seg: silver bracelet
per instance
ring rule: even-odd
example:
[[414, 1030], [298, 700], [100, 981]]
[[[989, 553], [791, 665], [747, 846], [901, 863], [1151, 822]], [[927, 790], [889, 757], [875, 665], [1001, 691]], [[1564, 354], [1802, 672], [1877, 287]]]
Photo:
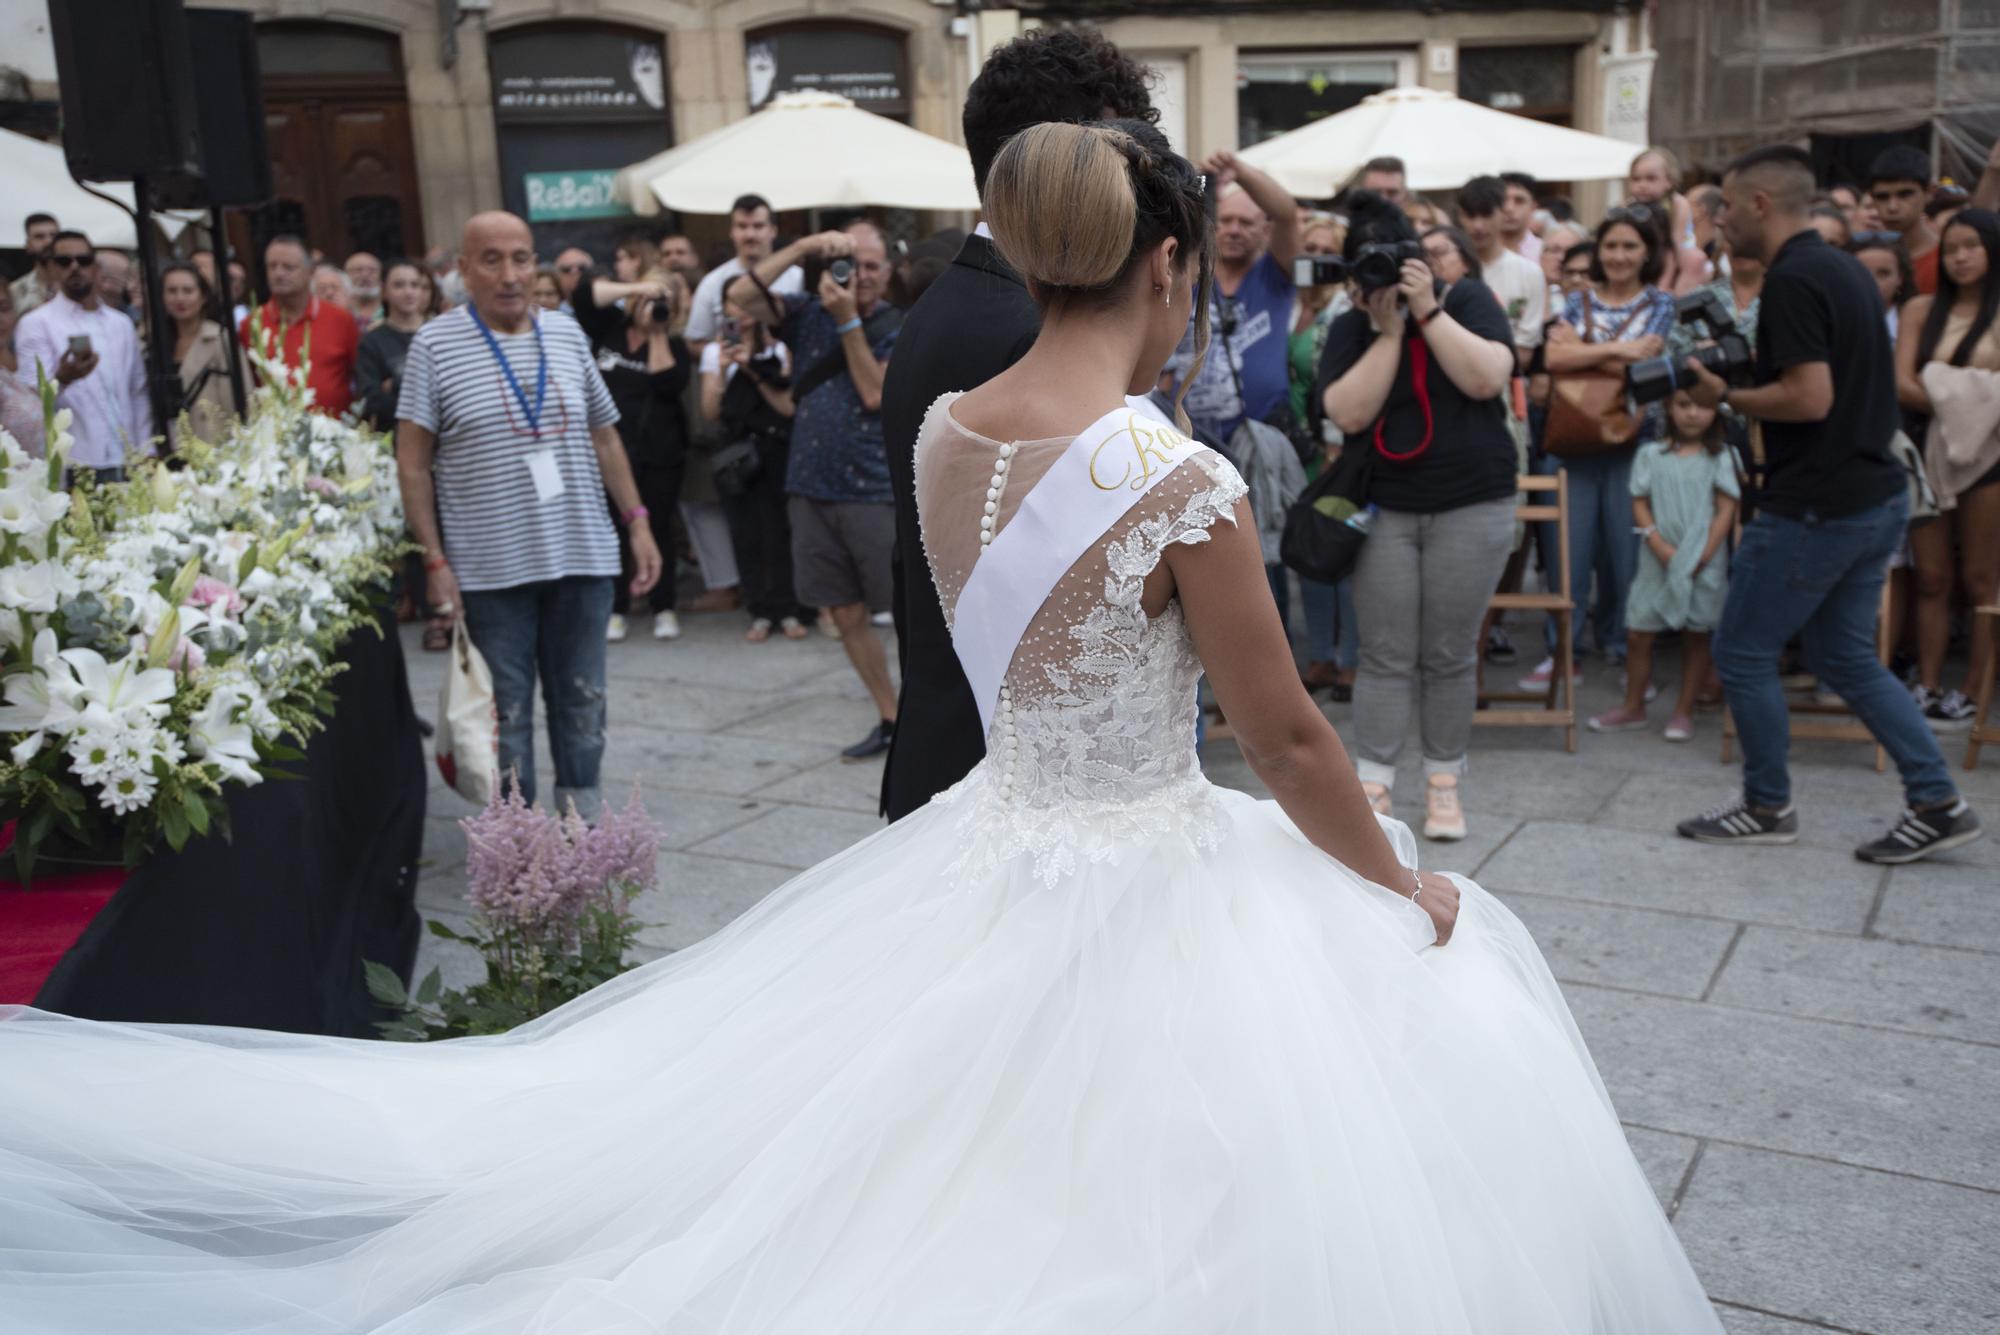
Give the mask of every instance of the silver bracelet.
[[1422, 873], [1419, 871], [1413, 873], [1416, 883], [1416, 887], [1409, 897], [1412, 903], [1416, 904], [1423, 889]]

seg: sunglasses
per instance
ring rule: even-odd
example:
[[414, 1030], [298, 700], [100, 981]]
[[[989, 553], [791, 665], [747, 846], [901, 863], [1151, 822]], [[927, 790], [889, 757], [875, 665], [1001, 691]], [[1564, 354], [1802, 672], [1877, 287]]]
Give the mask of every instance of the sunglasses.
[[89, 267], [95, 263], [95, 255], [66, 255], [58, 254], [48, 256], [48, 261], [53, 265], [60, 268], [79, 267]]
[[1894, 247], [1900, 244], [1902, 233], [1895, 231], [1857, 231], [1852, 234], [1850, 244], [1856, 248], [1861, 248], [1879, 246]]
[[1627, 222], [1646, 224], [1661, 215], [1661, 211], [1648, 204], [1641, 203], [1634, 205], [1615, 207], [1605, 213], [1605, 222]]

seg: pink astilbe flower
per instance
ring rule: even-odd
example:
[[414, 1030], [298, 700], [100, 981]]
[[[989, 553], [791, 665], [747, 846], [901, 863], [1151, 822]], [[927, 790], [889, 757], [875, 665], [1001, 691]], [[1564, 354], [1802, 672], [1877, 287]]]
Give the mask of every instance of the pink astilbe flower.
[[610, 908], [623, 912], [628, 897], [615, 892], [621, 888], [644, 889], [653, 885], [662, 831], [648, 817], [635, 782], [627, 803], [621, 810], [603, 809], [597, 826], [589, 831], [582, 844], [581, 878], [600, 892]]
[[483, 916], [518, 927], [536, 938], [566, 939], [592, 903], [622, 911], [626, 896], [614, 892], [620, 887], [652, 884], [661, 834], [646, 814], [636, 788], [623, 811], [606, 813], [598, 827], [589, 826], [572, 807], [560, 818], [523, 801], [516, 785], [507, 784], [478, 816], [460, 822], [468, 837], [468, 900]]

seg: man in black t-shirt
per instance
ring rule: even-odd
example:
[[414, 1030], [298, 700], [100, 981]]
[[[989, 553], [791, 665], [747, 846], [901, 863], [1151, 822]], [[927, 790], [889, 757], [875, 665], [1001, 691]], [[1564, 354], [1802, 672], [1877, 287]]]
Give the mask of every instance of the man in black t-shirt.
[[1908, 526], [1906, 482], [1888, 447], [1898, 425], [1893, 359], [1874, 283], [1856, 259], [1823, 243], [1807, 217], [1814, 186], [1810, 158], [1793, 147], [1754, 150], [1733, 164], [1724, 180], [1721, 225], [1734, 254], [1767, 262], [1757, 331], [1755, 386], [1734, 390], [1690, 358], [1693, 397], [1710, 405], [1726, 402], [1761, 425], [1768, 472], [1756, 516], [1744, 530], [1716, 640], [1716, 661], [1744, 751], [1744, 789], [1739, 799], [1679, 825], [1681, 835], [1707, 843], [1783, 844], [1799, 838], [1787, 766], [1789, 722], [1777, 664], [1786, 643], [1797, 635], [1820, 682], [1837, 692], [1896, 760], [1910, 808], [1884, 837], [1855, 849], [1858, 859], [1881, 864], [1907, 863], [1979, 838], [1980, 824], [1952, 783], [1938, 745], [1910, 695], [1876, 657], [1875, 631], [1886, 566]]

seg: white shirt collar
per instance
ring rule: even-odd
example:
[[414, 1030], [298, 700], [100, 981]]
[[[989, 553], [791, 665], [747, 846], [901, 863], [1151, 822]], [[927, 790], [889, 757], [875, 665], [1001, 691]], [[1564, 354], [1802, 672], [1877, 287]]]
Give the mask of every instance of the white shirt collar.
[[992, 239], [992, 234], [986, 222], [980, 221], [976, 226], [972, 235], [990, 240]]

